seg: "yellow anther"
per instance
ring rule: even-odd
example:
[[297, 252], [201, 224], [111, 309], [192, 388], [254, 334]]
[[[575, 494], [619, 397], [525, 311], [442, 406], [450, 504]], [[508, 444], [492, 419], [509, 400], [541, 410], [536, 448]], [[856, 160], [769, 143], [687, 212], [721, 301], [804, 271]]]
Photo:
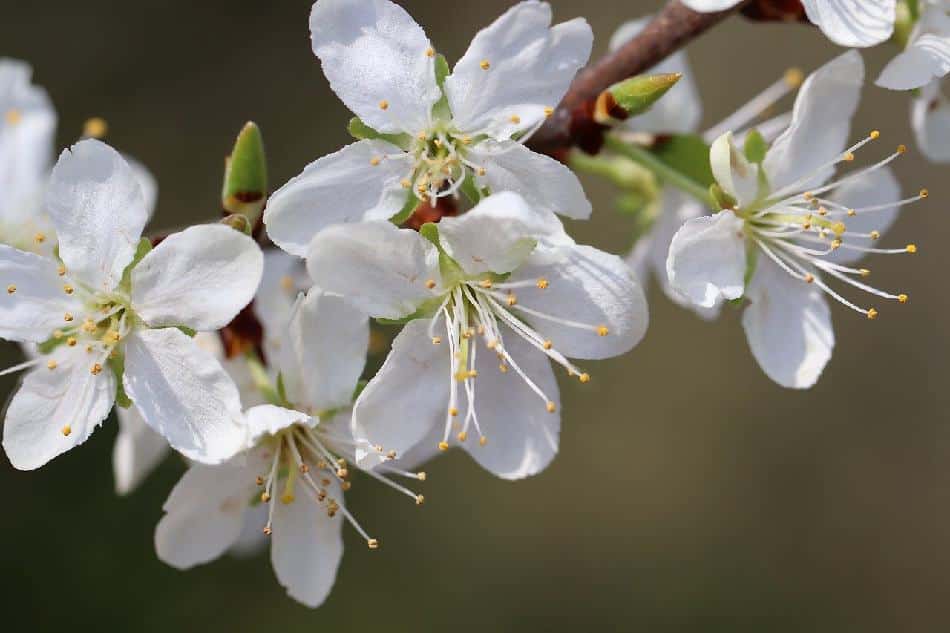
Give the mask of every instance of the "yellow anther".
[[872, 240], [876, 240], [880, 238], [880, 232], [876, 230], [872, 230], [869, 235]]
[[551, 117], [554, 113], [554, 108], [550, 107], [545, 107], [544, 110], [544, 114], [546, 118], [547, 118]]
[[64, 265], [60, 265], [57, 270], [58, 275], [60, 276], [64, 276], [66, 272], [66, 269]]
[[401, 188], [407, 189], [411, 188], [412, 184], [410, 180], [405, 178], [400, 181]]
[[476, 369], [472, 369], [467, 372], [468, 379], [469, 378], [473, 378], [477, 377], [478, 373]]
[[819, 207], [818, 211], [817, 211], [820, 216], [826, 216], [828, 213], [827, 209], [823, 207]]
[[490, 61], [486, 59], [484, 59], [479, 64], [482, 69], [486, 71], [490, 69], [491, 65]]
[[493, 282], [489, 279], [484, 279], [479, 283], [480, 287], [484, 288], [485, 289], [491, 289], [493, 286]]
[[830, 246], [832, 250], [836, 250], [837, 249], [842, 245], [842, 241], [840, 239], [836, 239], [832, 241]]
[[64, 334], [65, 333], [61, 330], [58, 329], [54, 331], [53, 336], [54, 338], [58, 340], [63, 338]]
[[50, 359], [47, 363], [47, 365], [48, 369], [52, 370], [56, 368], [57, 366], [57, 361], [52, 359]]
[[434, 48], [430, 47], [425, 51], [426, 56], [430, 58], [434, 57], [436, 52], [435, 52]]
[[261, 495], [260, 499], [263, 503], [267, 503], [271, 500], [271, 495], [266, 491], [264, 491]]
[[543, 348], [546, 350], [551, 350], [553, 346], [553, 342], [549, 340], [543, 342]]
[[902, 144], [897, 147], [896, 151], [898, 154], [902, 154], [906, 153], [907, 149], [906, 145]]
[[262, 531], [265, 536], [269, 536], [272, 535], [273, 531], [271, 527], [269, 526], [265, 526]]
[[370, 163], [373, 166], [377, 166], [381, 164], [382, 160], [380, 157], [375, 157], [375, 156], [371, 158]]
[[805, 230], [809, 230], [811, 227], [811, 223], [807, 221], [802, 224], [802, 228]]
[[804, 74], [801, 69], [792, 67], [786, 70], [784, 77], [784, 79], [788, 87], [793, 88], [798, 88], [802, 83], [804, 79]]
[[868, 277], [871, 273], [872, 272], [868, 269], [859, 269], [859, 273], [861, 277]]
[[485, 326], [480, 324], [477, 328], [477, 334], [481, 336], [485, 334], [485, 330], [486, 332]]
[[507, 296], [506, 302], [509, 307], [516, 305], [517, 301], [517, 296], [513, 293], [509, 293]]
[[516, 125], [520, 124], [521, 120], [520, 116], [516, 115], [512, 115], [509, 120], [510, 120], [510, 122]]
[[906, 247], [906, 252], [911, 254], [915, 254], [917, 251], [917, 246], [914, 244], [908, 244]]
[[16, 109], [11, 109], [6, 112], [4, 117], [7, 124], [12, 126], [17, 124], [22, 120], [22, 115], [20, 111]]
[[340, 486], [343, 491], [348, 491], [352, 488], [352, 483], [349, 481], [345, 481], [341, 482]]
[[869, 135], [869, 137], [873, 140], [877, 140], [880, 136], [880, 132], [877, 130], [872, 130]]
[[7, 286], [7, 290], [8, 294], [13, 294], [17, 291], [17, 286], [15, 284], [11, 284]]
[[855, 160], [855, 155], [851, 152], [849, 151], [844, 154], [843, 159], [845, 161], [850, 162]]
[[342, 479], [347, 477], [349, 473], [347, 469], [345, 468], [338, 468], [336, 472], [337, 477], [341, 478]]
[[295, 499], [294, 495], [290, 493], [286, 494], [281, 497], [281, 501], [283, 504], [288, 505], [293, 503]]
[[70, 435], [72, 431], [71, 427], [68, 423], [67, 425], [63, 426], [61, 430], [61, 432], [64, 436], [68, 436]]
[[473, 140], [471, 136], [466, 135], [461, 138], [461, 143], [464, 145], [469, 145], [473, 142], [471, 141]]
[[255, 480], [256, 485], [260, 486], [264, 485], [265, 481], [265, 479], [261, 476], [257, 476]]
[[72, 314], [68, 312], [67, 311], [64, 315], [64, 320], [67, 322], [71, 322], [75, 319], [74, 318]]
[[805, 282], [810, 284], [814, 282], [815, 280], [815, 276], [809, 273], [805, 275], [804, 280]]
[[437, 148], [441, 148], [443, 145], [442, 141], [439, 139], [435, 139], [434, 138], [433, 143]]
[[838, 221], [831, 225], [831, 230], [838, 236], [840, 236], [846, 232], [846, 226], [844, 222]]
[[467, 440], [467, 433], [464, 431], [458, 433], [457, 438], [460, 442], [463, 442]]
[[921, 189], [919, 193], [919, 197], [922, 198], [927, 198], [929, 195], [929, 191], [926, 189]]
[[908, 303], [908, 295], [903, 293], [898, 295], [897, 299], [898, 299], [899, 303], [904, 304]]
[[121, 336], [118, 331], [110, 330], [105, 337], [106, 339], [113, 342], [117, 342], [121, 340]]
[[537, 280], [536, 285], [538, 289], [546, 289], [549, 285], [549, 284], [548, 280], [544, 278], [541, 278]]
[[497, 346], [498, 344], [497, 340], [492, 339], [494, 340], [491, 340], [486, 343], [486, 347], [490, 350], [494, 350]]
[[458, 416], [459, 412], [457, 408], [453, 407], [450, 407], [448, 412], [450, 416], [454, 417]]
[[37, 244], [41, 244], [46, 240], [46, 236], [45, 234], [41, 232], [37, 232], [34, 236], [34, 240]]
[[98, 363], [94, 363], [90, 369], [90, 372], [94, 375], [99, 375], [102, 371], [102, 365]]
[[378, 105], [380, 109], [386, 111], [389, 107], [389, 102], [386, 100], [381, 100]]
[[479, 445], [483, 447], [487, 445], [488, 441], [486, 436], [481, 436], [479, 439]]
[[423, 505], [425, 500], [424, 496], [420, 494], [416, 496], [415, 501], [416, 505]]
[[367, 540], [367, 544], [369, 548], [370, 549], [374, 550], [379, 548], [379, 543], [377, 539], [371, 538]]
[[546, 405], [546, 409], [549, 413], [553, 413], [557, 410], [556, 404], [552, 401], [548, 401]]
[[602, 337], [608, 336], [609, 332], [609, 331], [607, 327], [605, 326], [599, 326], [597, 329], [597, 334]]
[[92, 353], [94, 348], [93, 347], [91, 344], [89, 345], [87, 345], [85, 349], [86, 353]]
[[417, 135], [417, 139], [420, 141], [425, 141], [428, 139], [428, 135], [426, 131], [422, 130], [424, 131], [420, 131]]
[[108, 132], [108, 124], [102, 117], [93, 117], [85, 121], [83, 128], [83, 137], [100, 139], [106, 136]]
[[504, 364], [500, 364], [499, 367], [499, 371], [502, 373], [507, 373], [508, 371], [508, 366]]
[[299, 466], [299, 471], [303, 474], [307, 474], [310, 470], [310, 469], [309, 465], [305, 463], [301, 463]]
[[67, 340], [67, 345], [70, 347], [74, 347], [76, 346], [78, 342], [76, 338], [74, 337], [69, 337]]
[[435, 280], [431, 279], [430, 279], [425, 282], [426, 287], [431, 290], [435, 288], [436, 284]]
[[434, 345], [440, 345], [442, 341], [441, 337], [437, 336], [433, 336], [431, 340]]
[[448, 443], [444, 441], [440, 441], [438, 444], [438, 449], [441, 451], [447, 451], [449, 447]]
[[877, 318], [878, 314], [878, 313], [877, 309], [872, 308], [867, 311], [867, 317], [869, 320], [873, 320]]
[[579, 375], [579, 379], [581, 383], [588, 383], [590, 380], [590, 375], [587, 373], [582, 373]]
[[853, 217], [857, 215], [857, 214], [856, 210], [852, 209], [850, 209], [846, 212], [849, 217]]
[[483, 167], [479, 167], [477, 170], [477, 174], [480, 176], [484, 176], [487, 174], [487, 170]]
[[397, 453], [395, 450], [391, 450], [387, 452], [386, 457], [389, 459], [396, 459], [397, 455]]
[[67, 284], [63, 287], [64, 292], [68, 295], [72, 295], [74, 293], [74, 289], [71, 285]]
[[807, 201], [812, 201], [815, 197], [813, 193], [808, 191], [807, 191], [802, 194], [804, 199]]

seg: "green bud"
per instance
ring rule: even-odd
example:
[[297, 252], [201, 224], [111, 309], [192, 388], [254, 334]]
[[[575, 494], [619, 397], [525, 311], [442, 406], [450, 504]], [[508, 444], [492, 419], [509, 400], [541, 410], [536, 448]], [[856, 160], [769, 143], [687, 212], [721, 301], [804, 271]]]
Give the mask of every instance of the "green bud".
[[247, 235], [251, 235], [253, 227], [247, 217], [241, 214], [230, 214], [221, 220], [221, 223], [229, 226], [234, 229]]
[[682, 76], [681, 72], [670, 74], [646, 75], [637, 76], [615, 84], [600, 94], [596, 102], [594, 112], [594, 118], [596, 122], [605, 125], [610, 125], [647, 112], [665, 93], [677, 83]]
[[744, 144], [744, 153], [747, 160], [751, 163], [756, 164], [760, 164], [764, 161], [768, 148], [768, 144], [759, 132], [755, 128], [747, 133]]
[[738, 201], [725, 191], [715, 182], [709, 189], [710, 195], [720, 210], [725, 209], [734, 209]]
[[262, 213], [266, 201], [267, 187], [267, 167], [262, 135], [256, 124], [248, 122], [238, 135], [232, 152], [226, 161], [222, 200], [223, 207], [228, 213], [244, 215], [249, 225], [253, 227]]

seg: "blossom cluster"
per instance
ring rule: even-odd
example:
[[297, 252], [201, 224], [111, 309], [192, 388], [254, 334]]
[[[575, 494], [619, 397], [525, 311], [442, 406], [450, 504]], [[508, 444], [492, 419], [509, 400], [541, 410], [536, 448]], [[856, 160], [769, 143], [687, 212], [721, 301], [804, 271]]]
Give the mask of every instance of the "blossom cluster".
[[[441, 452], [459, 448], [496, 476], [514, 481], [541, 473], [557, 455], [561, 420], [558, 373], [583, 385], [593, 380], [584, 363], [626, 354], [645, 337], [649, 319], [642, 279], [652, 271], [667, 296], [710, 320], [729, 302], [744, 306], [742, 320], [754, 358], [778, 385], [804, 389], [816, 383], [835, 346], [828, 297], [872, 320], [879, 309], [842, 293], [857, 290], [882, 301], [908, 302], [908, 295], [869, 286], [857, 261], [867, 254], [914, 254], [916, 244], [881, 249], [875, 245], [905, 205], [928, 197], [926, 189], [904, 198], [890, 164], [907, 151], [903, 145], [863, 168], [835, 175], [881, 135], [876, 130], [855, 141], [850, 130], [866, 74], [860, 53], [850, 49], [807, 76], [791, 71], [716, 127], [699, 133], [699, 91], [682, 52], [650, 71], [672, 78], [626, 121], [612, 121], [602, 156], [549, 156], [531, 150], [531, 138], [547, 123], [592, 52], [593, 32], [581, 17], [555, 25], [547, 2], [522, 0], [481, 31], [452, 68], [409, 13], [389, 0], [316, 0], [309, 15], [312, 47], [334, 92], [355, 115], [349, 129], [357, 141], [310, 164], [267, 198], [257, 232], [253, 217], [202, 224], [157, 238], [142, 237], [157, 200], [157, 184], [144, 167], [90, 134], [52, 158], [57, 113], [24, 62], [0, 59], [0, 338], [20, 343], [27, 360], [1, 373], [24, 372], [4, 414], [3, 448], [15, 469], [33, 470], [83, 442], [115, 411], [119, 426], [113, 461], [118, 493], [129, 493], [172, 450], [189, 465], [167, 500], [154, 536], [158, 557], [181, 570], [211, 561], [229, 550], [269, 544], [274, 572], [291, 597], [312, 607], [326, 600], [342, 556], [344, 522], [374, 549], [380, 544], [347, 508], [344, 499], [357, 472], [422, 505], [420, 465]], [[834, 43], [853, 48], [898, 38], [903, 49], [876, 81], [893, 90], [919, 89], [911, 110], [922, 153], [935, 160], [948, 160], [949, 108], [938, 83], [950, 68], [950, 3], [931, 0], [911, 3], [804, 0], [807, 15]], [[593, 210], [575, 170], [605, 174], [649, 201], [637, 207], [643, 228], [626, 258], [573, 241], [561, 219], [586, 220]], [[401, 327], [376, 375], [365, 372], [372, 328], [379, 324]], [[657, 158], [669, 139], [689, 145], [703, 167], [698, 172]], [[227, 332], [241, 319], [257, 323], [261, 340], [229, 346]], [[647, 24], [640, 19], [620, 27], [610, 46], [624, 48]], [[736, 1], [682, 0], [693, 11], [725, 11]], [[792, 111], [764, 120], [766, 110], [798, 89]]]

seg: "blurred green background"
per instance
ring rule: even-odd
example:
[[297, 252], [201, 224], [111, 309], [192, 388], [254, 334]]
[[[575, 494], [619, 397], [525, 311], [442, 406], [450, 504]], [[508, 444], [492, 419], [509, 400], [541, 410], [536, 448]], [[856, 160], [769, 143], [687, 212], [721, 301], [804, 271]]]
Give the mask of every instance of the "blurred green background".
[[[422, 509], [377, 485], [357, 485], [346, 501], [384, 546], [371, 553], [352, 530], [335, 590], [323, 608], [311, 612], [285, 597], [264, 557], [228, 559], [182, 574], [155, 559], [151, 537], [164, 500], [184, 466], [172, 458], [131, 498], [114, 497], [110, 458], [116, 426], [112, 419], [88, 443], [37, 472], [19, 473], [3, 460], [0, 481], [6, 503], [0, 527], [0, 627], [7, 631], [470, 631], [792, 631], [933, 632], [950, 627], [950, 451], [946, 280], [946, 170], [930, 166], [912, 151], [895, 167], [907, 191], [929, 186], [931, 199], [906, 211], [887, 241], [898, 246], [916, 240], [921, 254], [872, 263], [877, 284], [910, 294], [908, 306], [887, 305], [874, 323], [836, 306], [837, 352], [817, 387], [806, 394], [781, 390], [758, 369], [747, 348], [736, 310], [708, 325], [651, 290], [651, 329], [644, 343], [624, 358], [588, 365], [595, 379], [586, 387], [564, 380], [564, 420], [560, 456], [544, 474], [516, 485], [495, 479], [459, 452], [430, 465]], [[161, 184], [154, 230], [215, 218], [224, 156], [241, 124], [252, 118], [264, 129], [275, 186], [347, 141], [345, 107], [331, 94], [308, 44], [308, 2], [85, 1], [5, 2], [0, 29], [0, 54], [29, 60], [60, 111], [60, 145], [76, 139], [87, 116], [104, 116], [111, 125], [110, 142], [149, 165]], [[839, 51], [807, 26], [752, 24], [736, 17], [693, 44], [688, 51], [705, 101], [704, 125], [716, 123], [793, 64], [810, 71]], [[474, 31], [504, 11], [510, 1], [453, 2], [407, 0], [403, 3], [452, 62], [461, 55]], [[887, 144], [912, 143], [906, 95], [868, 87], [854, 135], [879, 127]], [[585, 15], [595, 28], [597, 55], [619, 23], [658, 8], [660, 1], [557, 0], [558, 20]], [[611, 210], [611, 187], [587, 180], [596, 211], [591, 222], [571, 225], [578, 239], [619, 253], [626, 249], [631, 221]], [[894, 51], [883, 46], [864, 55], [872, 78]], [[6, 343], [3, 364], [14, 363], [20, 352]], [[0, 386], [6, 394], [16, 382], [8, 377]]]

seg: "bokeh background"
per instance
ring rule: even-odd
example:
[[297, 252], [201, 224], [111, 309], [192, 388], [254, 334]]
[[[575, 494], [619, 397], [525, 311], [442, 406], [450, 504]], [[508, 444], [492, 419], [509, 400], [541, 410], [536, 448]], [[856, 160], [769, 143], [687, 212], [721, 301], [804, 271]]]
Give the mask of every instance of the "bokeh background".
[[[931, 199], [907, 210], [887, 240], [896, 245], [917, 241], [921, 254], [873, 263], [876, 283], [911, 295], [908, 306], [884, 305], [875, 323], [835, 306], [837, 352], [817, 387], [805, 394], [781, 390], [765, 377], [749, 354], [736, 310], [708, 325], [651, 290], [651, 329], [644, 343], [624, 358], [589, 365], [595, 380], [586, 386], [564, 380], [564, 418], [560, 456], [544, 474], [516, 485], [495, 479], [459, 452], [430, 464], [422, 509], [377, 485], [357, 485], [346, 501], [384, 546], [372, 553], [351, 530], [336, 589], [321, 610], [309, 611], [287, 598], [274, 579], [265, 553], [248, 559], [227, 558], [184, 574], [155, 559], [151, 538], [163, 501], [184, 467], [172, 458], [129, 499], [114, 496], [110, 457], [116, 426], [112, 420], [85, 445], [32, 474], [17, 472], [3, 459], [0, 475], [4, 506], [0, 523], [0, 628], [7, 631], [315, 631], [770, 631], [936, 632], [950, 627], [950, 451], [946, 274], [948, 266], [947, 170], [927, 164], [912, 150], [895, 167], [908, 192], [928, 185]], [[161, 186], [154, 231], [216, 218], [223, 158], [242, 123], [253, 118], [264, 130], [275, 186], [345, 142], [348, 113], [330, 91], [308, 46], [308, 2], [62, 1], [5, 3], [0, 22], [0, 54], [29, 60], [60, 111], [59, 145], [75, 140], [87, 116], [104, 116], [111, 125], [110, 141], [152, 168]], [[810, 71], [839, 51], [811, 27], [754, 24], [735, 17], [691, 45], [688, 51], [704, 98], [706, 126], [714, 124], [793, 64]], [[500, 14], [510, 2], [403, 1], [450, 62], [461, 55], [474, 31]], [[556, 0], [556, 18], [588, 17], [597, 36], [596, 55], [620, 23], [659, 8], [660, 1]], [[596, 211], [591, 222], [572, 224], [578, 240], [620, 253], [628, 247], [631, 221], [612, 210], [612, 188], [587, 180]], [[854, 135], [879, 127], [888, 145], [911, 141], [907, 96], [868, 87]], [[864, 55], [872, 78], [894, 51], [883, 46]], [[18, 349], [5, 343], [3, 362], [16, 362]], [[0, 386], [6, 395], [16, 382], [6, 377]]]

